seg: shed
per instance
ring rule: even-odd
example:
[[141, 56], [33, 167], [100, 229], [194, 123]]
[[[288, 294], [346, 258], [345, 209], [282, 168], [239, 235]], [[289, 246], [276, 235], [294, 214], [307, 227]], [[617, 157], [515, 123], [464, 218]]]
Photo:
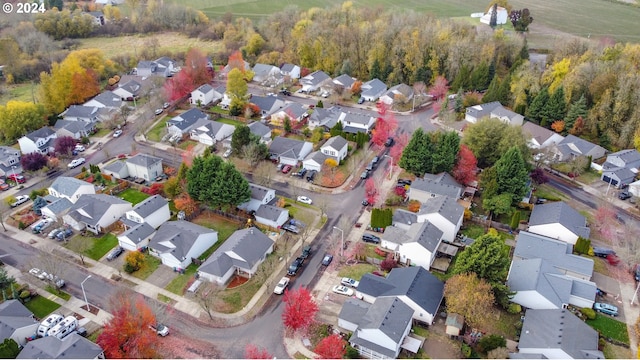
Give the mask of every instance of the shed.
[[452, 336], [459, 336], [461, 333], [464, 326], [464, 318], [462, 315], [455, 313], [448, 313], [445, 323], [445, 334]]

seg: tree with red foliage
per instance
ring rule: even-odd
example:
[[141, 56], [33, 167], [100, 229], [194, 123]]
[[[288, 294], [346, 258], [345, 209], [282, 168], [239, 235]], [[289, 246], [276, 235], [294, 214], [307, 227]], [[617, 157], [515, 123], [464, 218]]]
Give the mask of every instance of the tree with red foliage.
[[537, 185], [546, 184], [549, 180], [549, 179], [547, 175], [543, 169], [539, 167], [537, 167], [530, 173], [530, 177], [533, 182]]
[[389, 156], [393, 157], [393, 163], [398, 164], [405, 148], [409, 141], [408, 133], [403, 133], [394, 137], [394, 143], [389, 152]]
[[180, 72], [170, 79], [165, 82], [164, 89], [168, 99], [172, 101], [185, 97], [192, 91], [201, 85], [209, 82], [212, 79], [210, 70], [207, 66], [207, 60], [205, 55], [197, 49], [191, 48], [187, 54], [185, 61], [185, 65]]
[[105, 324], [102, 332], [95, 341], [103, 348], [107, 358], [155, 358], [159, 356], [155, 346], [158, 342], [156, 333], [148, 328], [149, 326], [156, 325], [156, 319], [150, 307], [145, 303], [144, 298], [140, 295], [133, 295], [130, 291], [124, 290], [119, 290], [109, 301], [110, 311], [113, 316], [108, 323]]
[[376, 106], [378, 111], [378, 118], [375, 127], [372, 131], [372, 141], [375, 145], [379, 146], [383, 146], [387, 139], [394, 134], [398, 126], [397, 121], [392, 113], [388, 112], [388, 106], [382, 102], [378, 102]]
[[434, 81], [433, 85], [428, 90], [429, 94], [433, 96], [435, 101], [437, 101], [443, 98], [447, 93], [449, 89], [448, 83], [447, 79], [443, 76], [438, 76]]
[[342, 359], [346, 352], [346, 342], [340, 335], [336, 334], [332, 334], [320, 340], [313, 351], [318, 354], [320, 359]]
[[75, 147], [76, 143], [75, 139], [69, 136], [63, 136], [55, 139], [54, 146], [54, 150], [56, 154], [61, 155], [70, 155]]
[[366, 180], [365, 185], [365, 196], [368, 203], [372, 205], [376, 203], [378, 195], [378, 190], [376, 186], [375, 182], [373, 178], [370, 178]]
[[315, 316], [318, 310], [318, 305], [314, 302], [308, 288], [300, 287], [292, 290], [286, 289], [284, 296], [285, 308], [282, 314], [283, 322], [286, 328], [295, 331], [307, 329], [314, 321]]
[[273, 355], [269, 353], [266, 349], [258, 347], [257, 346], [252, 344], [248, 344], [245, 348], [245, 359], [273, 359], [274, 357]]
[[41, 169], [47, 165], [48, 160], [46, 156], [38, 152], [33, 152], [26, 154], [22, 155], [20, 162], [24, 170], [29, 171], [36, 171]]
[[152, 195], [157, 195], [162, 193], [164, 185], [161, 183], [155, 182], [157, 183], [153, 183], [148, 189], [148, 194], [154, 196]]
[[471, 150], [465, 145], [461, 145], [457, 155], [457, 161], [455, 166], [452, 172], [455, 179], [460, 183], [466, 185], [470, 184], [476, 180], [477, 159]]
[[235, 68], [242, 72], [244, 74], [246, 70], [244, 60], [241, 52], [239, 51], [235, 51], [229, 56], [227, 65], [228, 67], [228, 71]]
[[388, 253], [386, 257], [380, 264], [380, 268], [385, 271], [389, 271], [394, 268], [397, 267], [397, 262], [393, 255], [393, 254]]

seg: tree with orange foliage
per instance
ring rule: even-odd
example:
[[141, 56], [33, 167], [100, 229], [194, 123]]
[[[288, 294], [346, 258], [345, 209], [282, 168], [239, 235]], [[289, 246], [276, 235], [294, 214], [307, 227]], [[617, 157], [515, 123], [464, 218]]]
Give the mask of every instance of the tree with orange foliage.
[[180, 72], [166, 82], [164, 86], [165, 91], [170, 101], [173, 101], [184, 97], [199, 86], [208, 83], [212, 78], [212, 74], [207, 64], [206, 56], [199, 50], [195, 48], [191, 48], [186, 55], [185, 64]]
[[275, 357], [271, 354], [265, 349], [252, 344], [248, 344], [245, 348], [245, 358], [248, 359], [272, 359]]
[[319, 355], [321, 359], [342, 359], [346, 352], [346, 342], [340, 335], [336, 334], [332, 334], [322, 339], [315, 347], [314, 352]]
[[362, 81], [358, 80], [357, 80], [352, 84], [351, 88], [351, 92], [354, 94], [360, 94], [362, 89], [361, 90], [362, 85]]
[[561, 133], [565, 128], [565, 122], [562, 120], [556, 120], [558, 121], [554, 121], [551, 125], [551, 128], [558, 133]]
[[420, 209], [421, 205], [420, 201], [416, 200], [410, 200], [408, 204], [408, 210], [412, 212], [417, 213]]
[[68, 96], [71, 103], [81, 103], [94, 96], [100, 92], [100, 88], [98, 80], [98, 75], [93, 69], [87, 69], [85, 70], [74, 73], [71, 77], [71, 90]]
[[375, 145], [379, 146], [383, 146], [387, 139], [394, 134], [396, 130], [398, 125], [397, 121], [392, 113], [388, 112], [388, 106], [382, 102], [378, 102], [376, 106], [378, 111], [378, 118], [375, 127], [372, 131], [372, 141]]
[[188, 216], [194, 213], [198, 208], [198, 203], [190, 197], [186, 192], [174, 199], [174, 204], [177, 210], [184, 211], [187, 216]]
[[585, 123], [583, 117], [579, 116], [575, 121], [573, 126], [569, 131], [569, 133], [576, 136], [580, 136], [584, 130]]
[[150, 330], [148, 327], [156, 324], [156, 319], [150, 307], [145, 303], [144, 298], [140, 295], [135, 295], [127, 290], [121, 289], [109, 300], [110, 311], [113, 316], [108, 323], [105, 324], [102, 332], [95, 341], [103, 348], [107, 358], [155, 358], [159, 357], [156, 347], [157, 341], [157, 336], [155, 332]]
[[229, 56], [227, 65], [228, 67], [228, 72], [232, 69], [237, 69], [242, 73], [244, 74], [246, 70], [245, 67], [245, 63], [241, 52], [239, 51], [235, 51]]

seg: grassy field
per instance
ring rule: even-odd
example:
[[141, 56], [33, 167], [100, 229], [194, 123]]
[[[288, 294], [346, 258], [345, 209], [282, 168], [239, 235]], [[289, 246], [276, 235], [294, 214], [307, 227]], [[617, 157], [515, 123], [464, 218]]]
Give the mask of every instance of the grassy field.
[[34, 95], [37, 97], [38, 86], [34, 84], [24, 83], [25, 84], [8, 85], [4, 88], [4, 92], [0, 96], [0, 105], [5, 105], [8, 101], [12, 100], [28, 102], [33, 102]]
[[131, 203], [134, 206], [139, 203], [143, 201], [149, 197], [149, 195], [137, 190], [133, 188], [128, 188], [118, 195], [120, 198]]
[[54, 311], [58, 309], [61, 305], [46, 298], [42, 296], [38, 295], [33, 298], [29, 301], [24, 304], [37, 318], [43, 318]]

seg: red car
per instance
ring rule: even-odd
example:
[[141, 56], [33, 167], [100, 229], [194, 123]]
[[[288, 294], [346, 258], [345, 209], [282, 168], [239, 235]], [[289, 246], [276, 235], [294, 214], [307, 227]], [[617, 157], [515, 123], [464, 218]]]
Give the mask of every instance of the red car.
[[0, 185], [0, 190], [5, 191], [9, 189], [10, 188], [9, 184], [5, 183], [6, 182], [1, 182]]
[[11, 180], [17, 183], [21, 184], [26, 182], [26, 178], [22, 175], [21, 175], [13, 173], [7, 176], [7, 179]]
[[282, 173], [286, 174], [289, 173], [292, 168], [292, 166], [290, 165], [285, 165], [282, 169]]

